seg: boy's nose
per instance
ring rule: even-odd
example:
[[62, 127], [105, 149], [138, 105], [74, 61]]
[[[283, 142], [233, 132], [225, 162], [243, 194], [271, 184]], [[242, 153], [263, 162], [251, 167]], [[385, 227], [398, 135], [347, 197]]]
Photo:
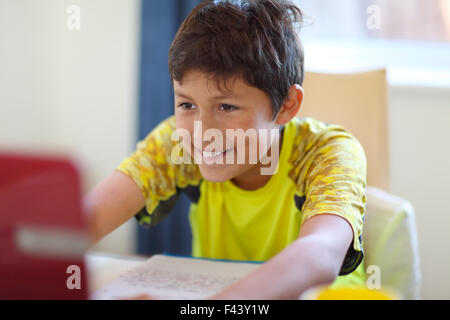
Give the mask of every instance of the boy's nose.
[[206, 108], [205, 109], [199, 108], [199, 112], [197, 114], [197, 121], [200, 121], [202, 125], [203, 131], [205, 131], [210, 128], [215, 128], [214, 123], [215, 125], [214, 117], [213, 113], [209, 110], [205, 110]]

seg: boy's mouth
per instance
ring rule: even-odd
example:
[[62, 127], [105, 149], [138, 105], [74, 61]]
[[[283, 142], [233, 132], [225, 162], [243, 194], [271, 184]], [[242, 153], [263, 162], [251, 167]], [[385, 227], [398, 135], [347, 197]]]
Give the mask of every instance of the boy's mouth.
[[194, 148], [196, 152], [202, 156], [202, 160], [207, 164], [211, 164], [225, 156], [228, 153], [226, 152], [230, 152], [234, 149], [232, 148], [222, 151], [210, 151], [212, 152], [205, 151], [201, 151], [195, 148]]

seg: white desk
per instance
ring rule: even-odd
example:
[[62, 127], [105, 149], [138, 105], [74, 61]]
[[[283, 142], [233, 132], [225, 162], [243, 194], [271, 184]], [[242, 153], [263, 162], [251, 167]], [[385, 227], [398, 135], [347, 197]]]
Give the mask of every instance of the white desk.
[[90, 292], [95, 291], [117, 278], [123, 273], [128, 270], [139, 265], [150, 257], [135, 255], [124, 255], [93, 251], [88, 251], [85, 255], [85, 260], [88, 276], [88, 280]]

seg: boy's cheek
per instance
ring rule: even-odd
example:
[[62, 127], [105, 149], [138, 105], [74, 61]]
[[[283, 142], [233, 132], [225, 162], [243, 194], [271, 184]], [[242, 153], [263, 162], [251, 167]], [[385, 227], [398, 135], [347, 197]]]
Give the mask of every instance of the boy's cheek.
[[183, 129], [187, 130], [191, 132], [193, 131], [194, 123], [185, 116], [181, 115], [177, 112], [175, 112], [175, 124], [177, 129]]

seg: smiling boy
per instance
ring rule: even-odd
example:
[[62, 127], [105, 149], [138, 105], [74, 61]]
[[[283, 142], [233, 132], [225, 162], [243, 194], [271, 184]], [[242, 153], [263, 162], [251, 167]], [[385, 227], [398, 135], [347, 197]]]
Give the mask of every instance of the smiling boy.
[[[348, 132], [338, 125], [328, 125], [316, 119], [297, 117], [303, 98], [303, 52], [294, 26], [302, 21], [302, 12], [289, 1], [266, 0], [225, 1], [204, 1], [191, 12], [179, 29], [169, 51], [169, 69], [175, 93], [175, 114], [163, 121], [138, 144], [135, 152], [118, 166], [116, 170], [88, 195], [85, 202], [91, 221], [93, 240], [97, 241], [134, 215], [142, 225], [154, 226], [169, 214], [181, 192], [185, 192], [191, 200], [189, 216], [193, 236], [192, 256], [225, 259], [266, 261], [256, 270], [211, 299], [296, 299], [304, 290], [317, 285], [330, 284], [334, 287], [365, 285], [361, 236], [365, 208], [366, 160], [361, 144]], [[195, 123], [200, 123], [203, 131], [213, 130], [218, 134], [198, 136]], [[264, 175], [264, 169], [275, 164], [276, 170]], [[257, 150], [256, 162], [251, 161], [252, 150]], [[269, 132], [267, 140], [259, 132]], [[243, 154], [245, 161], [238, 161], [239, 154]], [[242, 132], [257, 134], [242, 137]], [[180, 144], [182, 150], [173, 151]], [[237, 134], [227, 135], [227, 130]]]

